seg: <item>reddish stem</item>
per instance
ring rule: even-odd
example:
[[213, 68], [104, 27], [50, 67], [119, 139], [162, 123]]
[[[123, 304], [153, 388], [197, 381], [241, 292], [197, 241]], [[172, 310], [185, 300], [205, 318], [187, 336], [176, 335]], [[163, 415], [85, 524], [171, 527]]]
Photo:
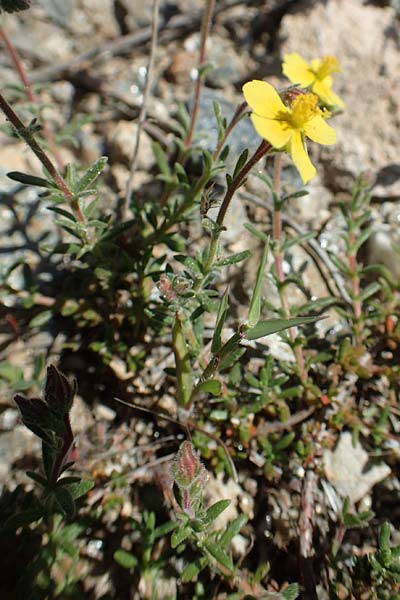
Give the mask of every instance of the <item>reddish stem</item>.
[[[3, 28], [0, 25], [0, 36], [9, 54], [19, 78], [23, 86], [27, 98], [30, 103], [35, 104], [37, 103], [37, 99], [33, 93], [19, 56], [9, 38]], [[55, 144], [51, 131], [46, 123], [42, 122], [42, 128], [43, 134], [60, 169], [63, 170], [65, 166], [64, 162]]]
[[[282, 231], [282, 224], [281, 211], [274, 200], [273, 225], [273, 237], [275, 244], [275, 249], [274, 253], [276, 274], [280, 285], [278, 286], [281, 303], [285, 317], [290, 319], [290, 309], [284, 285], [285, 281], [283, 266]], [[295, 343], [298, 335], [298, 331], [296, 327], [291, 327], [288, 331], [294, 347], [293, 349], [298, 367], [298, 371], [301, 382], [305, 385], [307, 381], [308, 376], [305, 364], [302, 348]], [[275, 156], [273, 185], [276, 198], [279, 197], [281, 189], [281, 171], [282, 153], [279, 153]]]

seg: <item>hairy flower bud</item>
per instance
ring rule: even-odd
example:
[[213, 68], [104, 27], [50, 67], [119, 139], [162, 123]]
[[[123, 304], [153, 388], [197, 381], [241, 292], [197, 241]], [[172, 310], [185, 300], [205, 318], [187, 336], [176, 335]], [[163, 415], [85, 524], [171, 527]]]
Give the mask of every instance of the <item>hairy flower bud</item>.
[[175, 458], [171, 469], [174, 480], [179, 489], [182, 499], [181, 505], [183, 510], [193, 519], [202, 505], [203, 495], [203, 488], [208, 478], [207, 472], [191, 442], [185, 440], [181, 445]]
[[62, 414], [68, 413], [71, 408], [75, 391], [74, 386], [72, 386], [68, 379], [53, 365], [49, 365], [47, 369], [47, 376], [44, 395], [46, 403], [55, 413]]

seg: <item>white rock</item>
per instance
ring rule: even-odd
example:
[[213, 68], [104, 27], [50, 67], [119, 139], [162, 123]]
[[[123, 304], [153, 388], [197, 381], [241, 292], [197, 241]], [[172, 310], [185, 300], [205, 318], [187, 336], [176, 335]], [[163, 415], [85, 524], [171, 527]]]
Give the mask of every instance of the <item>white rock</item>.
[[349, 497], [351, 503], [359, 502], [373, 487], [377, 483], [381, 481], [390, 474], [391, 470], [384, 462], [364, 472], [364, 468], [368, 460], [368, 454], [358, 442], [353, 447], [352, 440], [352, 436], [350, 432], [342, 432], [339, 438], [339, 441], [334, 451], [326, 450], [323, 457], [325, 472], [328, 479], [342, 497]]

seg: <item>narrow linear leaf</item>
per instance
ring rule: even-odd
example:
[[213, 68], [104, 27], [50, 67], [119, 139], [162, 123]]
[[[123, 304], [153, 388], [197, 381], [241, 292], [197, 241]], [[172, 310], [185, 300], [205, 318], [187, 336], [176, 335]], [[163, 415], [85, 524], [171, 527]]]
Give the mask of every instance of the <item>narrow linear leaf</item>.
[[120, 549], [114, 553], [114, 559], [118, 564], [124, 568], [129, 570], [133, 568], [138, 565], [138, 559], [132, 554], [124, 550]]
[[53, 492], [56, 500], [59, 506], [62, 511], [67, 517], [72, 519], [75, 514], [75, 504], [72, 496], [66, 488], [62, 487], [56, 487]]
[[210, 554], [224, 567], [231, 572], [233, 571], [233, 565], [231, 556], [224, 551], [219, 544], [215, 543], [205, 543], [205, 547]]
[[83, 191], [87, 189], [99, 176], [103, 170], [107, 163], [108, 159], [106, 156], [103, 156], [98, 159], [85, 173], [79, 180], [76, 185], [75, 189], [75, 193], [78, 194]]
[[161, 146], [158, 142], [152, 142], [152, 149], [155, 156], [158, 167], [161, 173], [162, 174], [169, 177], [171, 176], [171, 170], [170, 170], [166, 156]]
[[214, 354], [220, 350], [221, 344], [221, 333], [226, 319], [228, 307], [228, 290], [227, 288], [222, 297], [218, 310], [215, 328], [212, 340], [211, 351]]
[[247, 321], [248, 326], [252, 328], [259, 322], [261, 311], [261, 301], [262, 285], [265, 272], [266, 264], [268, 256], [269, 244], [268, 239], [265, 243], [259, 267], [257, 273], [255, 285], [250, 304]]
[[173, 348], [175, 357], [177, 384], [177, 395], [179, 406], [185, 406], [189, 401], [192, 393], [193, 385], [193, 377], [191, 363], [188, 349], [179, 317], [177, 314], [173, 329]]
[[298, 326], [315, 322], [321, 318], [319, 317], [294, 317], [296, 318], [284, 319], [273, 319], [264, 321], [260, 321], [252, 328], [246, 331], [245, 332], [244, 337], [248, 340], [254, 340], [287, 329], [291, 327]]
[[247, 517], [243, 514], [242, 514], [237, 517], [230, 523], [225, 531], [220, 538], [219, 543], [222, 547], [227, 547], [235, 536], [239, 534], [241, 530], [247, 521]]
[[17, 171], [12, 171], [7, 173], [7, 177], [8, 177], [14, 181], [16, 181], [25, 185], [29, 185], [41, 187], [49, 188], [50, 186], [46, 179], [27, 174]]
[[218, 501], [208, 508], [204, 520], [205, 523], [211, 523], [230, 505], [231, 501], [228, 499], [223, 499]]
[[219, 381], [215, 380], [208, 380], [201, 383], [197, 386], [197, 390], [203, 392], [210, 393], [215, 396], [219, 395], [221, 392], [221, 384]]
[[251, 251], [247, 250], [240, 252], [224, 258], [219, 260], [215, 262], [215, 266], [218, 267], [226, 266], [239, 263], [240, 262], [246, 259], [252, 255]]
[[92, 489], [95, 485], [93, 481], [86, 480], [82, 480], [82, 481], [70, 484], [69, 483], [68, 489], [74, 501], [81, 497], [85, 495]]
[[187, 583], [195, 579], [201, 571], [205, 568], [207, 564], [207, 560], [204, 558], [200, 558], [195, 561], [188, 564], [184, 569], [182, 573], [180, 578], [183, 583]]
[[172, 536], [171, 537], [171, 546], [172, 548], [176, 548], [178, 546], [188, 538], [192, 533], [192, 529], [190, 526], [186, 526], [173, 532]]

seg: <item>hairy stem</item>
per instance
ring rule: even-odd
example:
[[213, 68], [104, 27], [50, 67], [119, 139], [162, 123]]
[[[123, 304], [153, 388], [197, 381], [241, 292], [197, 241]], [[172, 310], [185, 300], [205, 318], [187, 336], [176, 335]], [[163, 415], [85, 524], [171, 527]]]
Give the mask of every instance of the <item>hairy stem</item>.
[[241, 185], [252, 168], [256, 165], [259, 160], [271, 150], [271, 145], [263, 140], [257, 149], [233, 180], [227, 190], [224, 197], [216, 219], [216, 228], [213, 233], [206, 263], [204, 269], [205, 276], [211, 271], [214, 262], [218, 247], [219, 239], [222, 229], [224, 219], [229, 206], [234, 194]]
[[46, 153], [36, 140], [30, 128], [25, 126], [18, 116], [11, 107], [4, 97], [0, 93], [0, 108], [4, 113], [15, 129], [17, 133], [27, 144], [53, 179], [55, 184], [66, 200], [78, 221], [84, 223], [85, 219], [79, 206], [78, 201]]

